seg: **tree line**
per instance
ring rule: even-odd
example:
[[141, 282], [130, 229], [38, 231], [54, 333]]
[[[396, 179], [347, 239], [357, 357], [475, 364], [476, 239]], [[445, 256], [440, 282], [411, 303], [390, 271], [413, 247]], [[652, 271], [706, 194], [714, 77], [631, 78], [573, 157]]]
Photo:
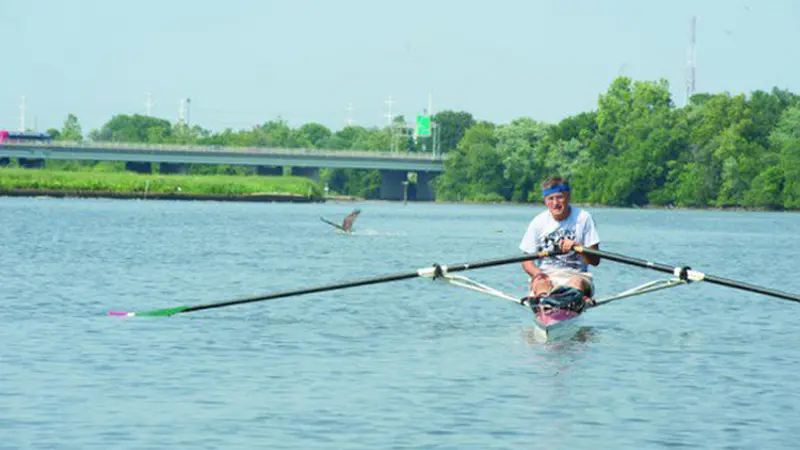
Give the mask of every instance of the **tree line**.
[[[636, 81], [619, 76], [599, 98], [596, 109], [565, 118], [553, 125], [525, 117], [501, 125], [478, 120], [465, 111], [441, 111], [433, 117], [439, 134], [440, 150], [447, 155], [444, 173], [435, 180], [437, 200], [539, 202], [539, 183], [546, 177], [557, 174], [571, 179], [573, 201], [616, 206], [747, 207], [800, 210], [800, 97], [786, 90], [754, 91], [748, 95], [696, 93], [683, 108], [675, 106], [666, 81]], [[415, 139], [400, 115], [392, 125], [381, 127], [348, 126], [336, 131], [315, 122], [292, 128], [283, 120], [273, 120], [246, 130], [213, 132], [203, 128], [140, 115], [117, 115], [86, 137], [94, 141], [107, 141], [231, 146], [366, 150], [371, 151], [430, 152], [434, 143], [428, 138]], [[322, 178], [334, 192], [371, 198], [377, 196], [381, 178], [375, 170], [332, 169], [322, 171]], [[48, 130], [56, 139], [75, 140], [84, 139], [77, 118], [70, 114], [61, 130]], [[190, 170], [197, 173], [251, 173], [249, 168], [222, 166], [193, 166]]]

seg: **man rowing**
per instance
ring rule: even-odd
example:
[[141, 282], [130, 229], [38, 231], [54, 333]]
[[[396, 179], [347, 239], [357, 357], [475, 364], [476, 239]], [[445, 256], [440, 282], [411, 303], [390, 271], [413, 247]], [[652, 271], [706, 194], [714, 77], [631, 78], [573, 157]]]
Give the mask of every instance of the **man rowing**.
[[594, 292], [594, 285], [587, 265], [597, 266], [600, 261], [599, 257], [575, 253], [572, 248], [577, 244], [588, 248], [599, 249], [600, 240], [593, 218], [587, 211], [570, 205], [570, 188], [568, 180], [560, 177], [551, 177], [542, 184], [542, 196], [547, 210], [537, 215], [530, 223], [519, 247], [524, 253], [553, 252], [561, 251], [563, 254], [522, 263], [523, 268], [530, 276], [530, 296], [540, 300], [551, 296], [569, 302], [577, 295], [585, 302], [590, 302]]

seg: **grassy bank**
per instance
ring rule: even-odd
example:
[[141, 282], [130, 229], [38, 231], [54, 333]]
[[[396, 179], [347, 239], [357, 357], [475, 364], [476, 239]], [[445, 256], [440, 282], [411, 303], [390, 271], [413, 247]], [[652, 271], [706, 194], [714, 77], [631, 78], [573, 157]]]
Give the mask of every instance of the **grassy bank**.
[[322, 197], [322, 191], [319, 185], [309, 178], [290, 176], [271, 176], [186, 175], [137, 174], [130, 172], [95, 172], [61, 171], [45, 169], [0, 168], [0, 191], [29, 190], [87, 192], [138, 193], [147, 193], [215, 195], [286, 194], [317, 198]]

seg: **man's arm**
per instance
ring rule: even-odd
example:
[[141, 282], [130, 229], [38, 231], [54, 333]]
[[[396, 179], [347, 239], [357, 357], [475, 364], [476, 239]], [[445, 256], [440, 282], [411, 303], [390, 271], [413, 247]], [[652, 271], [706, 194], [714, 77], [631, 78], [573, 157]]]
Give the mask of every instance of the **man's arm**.
[[535, 276], [540, 270], [535, 264], [533, 260], [527, 260], [522, 262], [522, 266], [526, 273], [528, 273], [531, 277], [535, 277]]
[[[599, 266], [601, 259], [599, 256], [593, 255], [589, 255], [582, 253], [580, 254], [585, 263], [595, 266]], [[589, 247], [588, 248], [596, 250], [599, 250], [599, 244], [596, 244]]]

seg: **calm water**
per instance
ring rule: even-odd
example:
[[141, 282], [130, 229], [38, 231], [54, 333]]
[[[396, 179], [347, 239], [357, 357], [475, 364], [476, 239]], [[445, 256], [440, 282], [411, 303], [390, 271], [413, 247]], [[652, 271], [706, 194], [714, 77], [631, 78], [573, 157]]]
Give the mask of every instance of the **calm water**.
[[[140, 310], [223, 300], [413, 270], [436, 263], [453, 264], [514, 255], [527, 223], [541, 207], [370, 203], [310, 205], [0, 198], [1, 268], [0, 311], [0, 448], [84, 449], [133, 448], [369, 448], [493, 449], [498, 448], [796, 448], [800, 439], [800, 305], [718, 286], [698, 284], [619, 301], [586, 314], [584, 339], [545, 346], [532, 342], [530, 312], [512, 303], [421, 278], [163, 318], [114, 318], [103, 315], [110, 310]], [[604, 249], [800, 293], [796, 249], [800, 229], [800, 214], [594, 209]], [[606, 261], [594, 270], [600, 295], [662, 276], [658, 273]], [[524, 279], [519, 265], [469, 271], [471, 277], [521, 295]], [[356, 205], [363, 210], [354, 236], [337, 235], [318, 216], [340, 219]]]

